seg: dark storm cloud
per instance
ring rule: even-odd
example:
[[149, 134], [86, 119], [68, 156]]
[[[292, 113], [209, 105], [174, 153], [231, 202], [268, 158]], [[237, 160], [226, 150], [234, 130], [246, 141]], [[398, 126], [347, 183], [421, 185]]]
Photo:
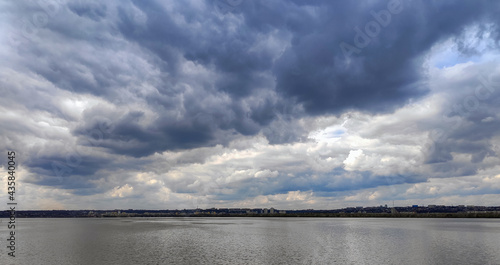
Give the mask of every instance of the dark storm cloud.
[[76, 14], [81, 17], [86, 17], [90, 19], [98, 22], [105, 18], [107, 9], [106, 5], [103, 3], [99, 3], [93, 2], [83, 3], [83, 1], [78, 1], [74, 2], [69, 2], [68, 5], [68, 9], [75, 13]]
[[94, 155], [85, 155], [77, 153], [67, 153], [50, 156], [33, 156], [23, 163], [23, 166], [29, 168], [31, 173], [24, 181], [28, 183], [45, 186], [53, 186], [65, 189], [75, 190], [75, 194], [86, 195], [103, 192], [91, 181], [103, 177], [97, 172], [102, 169], [110, 167], [111, 159], [103, 157], [99, 157]]
[[[310, 113], [337, 113], [350, 108], [372, 111], [389, 111], [405, 103], [409, 98], [417, 98], [428, 91], [423, 82], [425, 75], [422, 63], [425, 54], [431, 46], [454, 35], [458, 39], [465, 28], [473, 24], [494, 23], [496, 19], [495, 13], [499, 10], [498, 3], [484, 1], [474, 2], [463, 2], [443, 1], [439, 2], [417, 1], [401, 1], [400, 13], [387, 12], [391, 2], [398, 3], [399, 1], [379, 1], [370, 3], [355, 1], [338, 3], [330, 1], [319, 5], [322, 9], [317, 9], [315, 23], [311, 23], [311, 27], [301, 27], [294, 31], [292, 45], [276, 63], [275, 69], [278, 80], [277, 89], [288, 96], [296, 97]], [[372, 21], [376, 21], [373, 15], [383, 11], [392, 17], [385, 27], [378, 24], [378, 30], [364, 27]], [[359, 51], [345, 56], [340, 46], [343, 41]], [[298, 17], [304, 18], [305, 23], [309, 22], [307, 12], [303, 9]], [[317, 20], [324, 20], [324, 27], [314, 27], [319, 24]], [[379, 32], [373, 37], [369, 36], [370, 32]], [[361, 47], [355, 46], [356, 41], [362, 42]], [[353, 30], [357, 26], [363, 33]]]
[[[425, 54], [433, 44], [455, 35], [458, 42], [466, 26], [494, 21], [495, 15], [490, 2], [461, 3], [449, 2], [442, 3], [382, 1], [369, 4], [358, 2], [325, 2], [313, 1], [305, 3], [278, 2], [268, 3], [247, 1], [233, 13], [222, 18], [215, 16], [212, 9], [195, 15], [188, 5], [180, 5], [174, 8], [188, 25], [203, 24], [199, 30], [184, 30], [166, 12], [162, 6], [148, 2], [133, 2], [148, 18], [145, 26], [136, 26], [126, 11], [120, 10], [120, 29], [126, 38], [139, 43], [158, 56], [162, 62], [162, 69], [169, 72], [175, 81], [180, 57], [208, 67], [214, 67], [220, 76], [214, 84], [215, 88], [228, 94], [235, 99], [246, 96], [261, 88], [274, 89], [286, 98], [291, 97], [299, 104], [303, 104], [309, 114], [338, 113], [348, 109], [359, 109], [377, 112], [394, 110], [412, 98], [418, 98], [428, 91], [425, 85], [425, 75], [422, 65]], [[356, 32], [353, 28], [358, 27], [365, 31], [365, 25], [375, 19], [373, 12], [379, 14], [390, 12], [390, 22], [380, 28], [380, 34], [372, 38], [359, 54], [354, 53], [346, 58], [340, 44], [346, 42], [355, 45]], [[251, 51], [261, 36], [269, 36], [273, 32], [279, 32], [278, 36], [284, 38], [289, 33], [292, 45], [286, 47], [282, 55], [277, 56], [269, 50]], [[249, 129], [239, 122], [243, 117], [237, 114], [230, 126], [245, 135], [257, 133], [261, 128]], [[250, 118], [263, 126], [275, 117], [268, 107], [266, 116], [253, 109]], [[277, 87], [271, 87], [258, 74], [271, 70], [276, 79]], [[239, 109], [231, 107], [235, 113], [240, 113]], [[239, 16], [243, 18], [243, 23], [238, 23]]]
[[[51, 125], [54, 135], [48, 136], [36, 133], [43, 128], [22, 123], [10, 123], [0, 130], [2, 140], [11, 145], [23, 136], [37, 135], [47, 141], [40, 150], [25, 148], [40, 153], [25, 159], [24, 164], [33, 175], [27, 182], [76, 190], [77, 194], [90, 194], [105, 191], [93, 181], [99, 178], [109, 180], [115, 169], [146, 170], [150, 155], [167, 151], [195, 152], [195, 148], [225, 146], [233, 140], [262, 133], [271, 145], [306, 141], [310, 129], [298, 119], [325, 114], [337, 115], [353, 109], [372, 114], [390, 112], [429, 93], [427, 71], [423, 67], [430, 48], [442, 41], [452, 39], [464, 57], [483, 53], [468, 42], [467, 28], [477, 26], [477, 40], [487, 35], [495, 42], [485, 50], [497, 49], [500, 34], [497, 1], [309, 1], [246, 1], [228, 12], [220, 12], [213, 1], [188, 2], [136, 1], [103, 2], [99, 1], [54, 2], [56, 9], [48, 13], [46, 21], [35, 22], [36, 31], [26, 31], [26, 21], [47, 10], [35, 2], [8, 3], [2, 13], [25, 22], [11, 22], [11, 27], [17, 30], [15, 49], [7, 54], [9, 67], [34, 76], [34, 84], [5, 93], [1, 103], [22, 102], [27, 114], [42, 111], [49, 116], [44, 122]], [[444, 129], [444, 135], [426, 153], [427, 165], [433, 169], [426, 177], [413, 173], [390, 176], [380, 176], [368, 171], [353, 171], [337, 168], [328, 173], [300, 172], [291, 177], [284, 171], [274, 178], [253, 178], [227, 184], [231, 193], [217, 195], [225, 199], [243, 199], [247, 197], [301, 191], [329, 194], [395, 184], [422, 182], [428, 177], [467, 176], [483, 169], [482, 160], [497, 155], [491, 147], [491, 139], [500, 133], [499, 120], [492, 119], [499, 111], [497, 93], [482, 101], [478, 108], [464, 115], [456, 111], [447, 113], [447, 118], [456, 116], [463, 121], [458, 127], [446, 128], [437, 121], [423, 130], [436, 126]], [[68, 162], [68, 157], [76, 157], [75, 151], [57, 154], [55, 141], [61, 136], [76, 137], [76, 149], [89, 147], [96, 152], [78, 154], [80, 162]], [[175, 192], [195, 193], [197, 188], [189, 186], [199, 178], [190, 174], [168, 188]], [[69, 95], [81, 96], [84, 107], [62, 107], [49, 97], [53, 94], [59, 99]], [[212, 151], [205, 154], [180, 154], [175, 164], [202, 164]], [[155, 160], [151, 170], [163, 174], [172, 167]], [[448, 91], [451, 106], [464, 100], [464, 95]], [[470, 163], [461, 163], [453, 160], [455, 154], [470, 155]], [[69, 168], [60, 178], [54, 169], [54, 165]], [[371, 139], [379, 139], [385, 131], [372, 134]], [[19, 82], [13, 79], [0, 84], [7, 86]]]
[[[273, 56], [272, 51], [266, 49], [254, 51], [252, 50], [264, 33], [250, 29], [243, 23], [237, 19], [222, 19], [217, 16], [212, 6], [208, 2], [208, 8], [200, 11], [186, 3], [174, 6], [174, 13], [168, 11], [158, 3], [138, 1], [133, 1], [133, 5], [145, 14], [147, 18], [145, 25], [137, 25], [133, 19], [134, 15], [124, 9], [119, 9], [120, 19], [119, 27], [124, 37], [131, 41], [139, 43], [143, 47], [151, 51], [161, 59], [161, 66], [163, 70], [169, 73], [175, 82], [177, 76], [180, 57], [209, 68], [213, 66], [220, 76], [213, 85], [219, 90], [227, 93], [234, 97], [248, 96], [253, 90], [267, 86], [260, 73], [271, 69]], [[174, 15], [180, 16], [184, 21], [181, 25], [173, 19]]]
[[[276, 110], [288, 102], [304, 106], [307, 114], [340, 113], [347, 109], [358, 109], [376, 112], [393, 110], [413, 98], [418, 98], [427, 92], [422, 64], [425, 53], [432, 45], [443, 39], [454, 36], [459, 41], [464, 28], [474, 23], [484, 23], [493, 21], [497, 4], [492, 2], [446, 2], [432, 3], [422, 1], [406, 2], [402, 1], [352, 2], [312, 1], [303, 2], [283, 1], [273, 2], [245, 1], [237, 8], [226, 14], [218, 13], [216, 7], [209, 2], [202, 2], [198, 7], [188, 3], [172, 3], [169, 8], [156, 1], [135, 1], [112, 4], [79, 1], [60, 6], [58, 12], [38, 34], [48, 42], [50, 38], [65, 45], [66, 52], [34, 41], [25, 52], [38, 60], [26, 60], [24, 65], [61, 88], [80, 93], [89, 93], [115, 102], [130, 99], [123, 96], [123, 87], [139, 85], [121, 76], [130, 75], [136, 80], [144, 80], [144, 75], [150, 74], [132, 61], [126, 66], [106, 55], [125, 46], [122, 40], [136, 45], [148, 63], [161, 71], [154, 82], [157, 94], [142, 96], [135, 92], [131, 94], [143, 99], [160, 114], [154, 125], [145, 127], [127, 118], [118, 119], [109, 139], [103, 145], [114, 152], [135, 156], [144, 156], [157, 152], [213, 145], [222, 140], [214, 134], [234, 131], [243, 135], [253, 135], [264, 129], [277, 117]], [[379, 32], [362, 48], [356, 47], [357, 27], [366, 33], [369, 21], [378, 21]], [[211, 78], [191, 78], [186, 76], [182, 67], [187, 60], [214, 72]], [[230, 102], [222, 104], [223, 110], [213, 111], [218, 101], [200, 108], [200, 100], [206, 95], [228, 96]], [[265, 133], [272, 144], [301, 139], [298, 135], [278, 136], [267, 129]], [[181, 120], [173, 121], [164, 111], [182, 109], [187, 110]], [[346, 57], [340, 43], [347, 43], [359, 50]], [[249, 103], [251, 96], [268, 96], [278, 92], [276, 98]], [[189, 95], [180, 88], [187, 82], [195, 91]], [[210, 123], [199, 121], [200, 112]], [[274, 38], [274, 45], [265, 42], [266, 38]], [[24, 11], [36, 9], [36, 5], [25, 7]], [[390, 14], [390, 22], [383, 14]], [[130, 118], [135, 113], [123, 114]], [[73, 46], [80, 51], [68, 49]], [[259, 93], [263, 90], [273, 93]]]
[[100, 146], [108, 148], [119, 154], [124, 154], [139, 157], [149, 155], [155, 152], [160, 152], [166, 150], [174, 150], [194, 148], [203, 145], [208, 145], [214, 138], [214, 130], [211, 125], [204, 122], [195, 120], [193, 121], [186, 120], [175, 122], [152, 125], [151, 127], [144, 127], [138, 124], [135, 120], [140, 118], [141, 113], [135, 112], [131, 112], [125, 117], [116, 122], [109, 138], [104, 138]]
[[[492, 138], [500, 133], [500, 123], [496, 122], [489, 122], [485, 123], [481, 122], [468, 124], [447, 132], [439, 139], [429, 145], [429, 149], [427, 150], [426, 163], [430, 164], [433, 172], [435, 172], [435, 176], [464, 176], [476, 174], [479, 169], [484, 169], [485, 165], [481, 164], [486, 157], [498, 157], [498, 154], [492, 149], [493, 145]], [[468, 155], [471, 158], [467, 161], [459, 162], [454, 162], [454, 154]]]
[[76, 153], [68, 153], [50, 156], [46, 156], [30, 157], [32, 158], [24, 163], [33, 170], [32, 172], [45, 175], [52, 175], [60, 177], [64, 177], [70, 175], [91, 176], [99, 170], [106, 167], [111, 161], [111, 159], [103, 157], [97, 157], [94, 155], [86, 155], [74, 152]]
[[[488, 62], [480, 67], [466, 67], [461, 74], [469, 73], [473, 78], [468, 78], [464, 80], [454, 81], [448, 84], [448, 88], [454, 91], [448, 96], [448, 100], [444, 107], [444, 114], [447, 119], [441, 120], [439, 124], [434, 124], [431, 133], [431, 138], [433, 142], [429, 147], [427, 161], [429, 164], [447, 162], [453, 160], [453, 154], [465, 154], [470, 156], [470, 164], [455, 165], [450, 163], [449, 171], [454, 172], [458, 168], [466, 171], [456, 174], [463, 175], [474, 173], [482, 167], [481, 162], [488, 157], [496, 157], [499, 155], [493, 149], [495, 137], [500, 134], [500, 123], [496, 117], [500, 110], [498, 103], [500, 99], [500, 79], [497, 73], [490, 73], [491, 69], [497, 65]], [[439, 165], [436, 171], [442, 171], [443, 165]]]
[[250, 198], [262, 195], [286, 194], [293, 191], [300, 191], [304, 192], [311, 191], [320, 196], [331, 196], [331, 194], [338, 192], [345, 192], [363, 189], [406, 183], [415, 183], [420, 182], [424, 179], [414, 174], [403, 175], [377, 176], [368, 171], [359, 171], [349, 172], [341, 168], [337, 168], [326, 174], [318, 174], [314, 172], [303, 172], [299, 173], [295, 176], [289, 176], [282, 174], [276, 177], [264, 178], [251, 178], [225, 185], [218, 185], [216, 194], [219, 199], [226, 200], [241, 200], [246, 198]]

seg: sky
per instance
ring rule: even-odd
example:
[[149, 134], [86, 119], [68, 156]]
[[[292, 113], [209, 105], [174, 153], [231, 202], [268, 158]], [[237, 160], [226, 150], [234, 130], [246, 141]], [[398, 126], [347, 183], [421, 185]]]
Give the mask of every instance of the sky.
[[[291, 0], [91, 1], [45, 0], [41, 1], [0, 1], [0, 162], [2, 175], [7, 176], [7, 151], [15, 151], [17, 200], [19, 209], [183, 209], [225, 207], [294, 209], [332, 209], [355, 206], [446, 204], [451, 205], [500, 205], [500, 1], [367, 1]], [[3, 199], [7, 201], [7, 177], [1, 179]]]

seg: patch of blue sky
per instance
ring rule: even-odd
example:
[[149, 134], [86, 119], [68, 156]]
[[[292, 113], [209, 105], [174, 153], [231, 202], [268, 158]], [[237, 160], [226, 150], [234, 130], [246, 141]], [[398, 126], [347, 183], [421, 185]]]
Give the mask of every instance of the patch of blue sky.
[[316, 131], [310, 134], [310, 138], [312, 138], [318, 141], [326, 141], [337, 140], [341, 138], [348, 131], [341, 125], [334, 125], [318, 131]]
[[481, 57], [479, 56], [468, 56], [466, 57], [458, 54], [452, 53], [451, 54], [447, 54], [443, 56], [439, 56], [442, 58], [436, 58], [436, 59], [433, 64], [434, 67], [441, 69], [452, 67], [458, 64], [461, 64], [471, 62], [476, 63], [481, 61]]

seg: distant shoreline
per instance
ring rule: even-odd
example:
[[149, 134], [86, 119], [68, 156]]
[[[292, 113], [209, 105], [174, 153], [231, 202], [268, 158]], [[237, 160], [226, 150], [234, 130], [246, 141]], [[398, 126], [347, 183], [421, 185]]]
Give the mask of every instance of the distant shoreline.
[[13, 213], [10, 210], [0, 211], [0, 218], [84, 218], [137, 217], [272, 217], [322, 217], [341, 218], [345, 217], [354, 218], [500, 218], [500, 206], [475, 206], [471, 205], [467, 206], [463, 205], [454, 206], [436, 205], [420, 206], [416, 205], [404, 207], [388, 207], [383, 205], [374, 207], [351, 207], [339, 209], [325, 210], [306, 209], [298, 210], [281, 210], [273, 208], [232, 208], [186, 209], [158, 210], [136, 209], [92, 210], [18, 210]]
[[[500, 218], [500, 213], [496, 212], [485, 212], [481, 213], [399, 213], [391, 214], [383, 213], [379, 214], [375, 213], [327, 213], [319, 214], [313, 213], [309, 214], [303, 213], [305, 214], [222, 214], [218, 215], [198, 214], [175, 215], [167, 214], [147, 214], [125, 215], [120, 215], [82, 216], [71, 216], [49, 215], [33, 215], [29, 216], [23, 215], [19, 215], [16, 217], [20, 219], [39, 218], [119, 218], [154, 218], [171, 217], [176, 218], [195, 217], [246, 217], [251, 218], [255, 217], [262, 218], [277, 218], [281, 217], [290, 218], [295, 218], [299, 217], [304, 218]], [[2, 216], [0, 219], [8, 219], [8, 217]]]

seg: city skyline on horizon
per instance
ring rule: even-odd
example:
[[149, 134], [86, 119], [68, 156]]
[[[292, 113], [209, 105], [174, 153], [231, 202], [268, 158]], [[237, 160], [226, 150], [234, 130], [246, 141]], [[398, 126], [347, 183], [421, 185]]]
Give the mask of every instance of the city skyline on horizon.
[[305, 208], [285, 209], [277, 208], [272, 206], [264, 207], [215, 207], [201, 208], [197, 207], [193, 208], [166, 208], [160, 209], [138, 208], [126, 208], [128, 207], [120, 208], [96, 209], [92, 208], [84, 209], [22, 209], [18, 211], [114, 211], [112, 210], [129, 211], [131, 210], [136, 211], [143, 211], [141, 210], [150, 211], [163, 211], [186, 210], [208, 210], [215, 209], [219, 210], [224, 209], [270, 209], [292, 211], [308, 210], [319, 211], [337, 210], [359, 208], [397, 208], [422, 207], [426, 208], [441, 207], [462, 207], [466, 208], [483, 207], [500, 207], [500, 205], [466, 205], [462, 204], [456, 205], [441, 205], [437, 204], [421, 205], [411, 204], [413, 205], [393, 205], [395, 206], [387, 204], [383, 205], [364, 205], [348, 206], [337, 208], [322, 209], [310, 208]]

